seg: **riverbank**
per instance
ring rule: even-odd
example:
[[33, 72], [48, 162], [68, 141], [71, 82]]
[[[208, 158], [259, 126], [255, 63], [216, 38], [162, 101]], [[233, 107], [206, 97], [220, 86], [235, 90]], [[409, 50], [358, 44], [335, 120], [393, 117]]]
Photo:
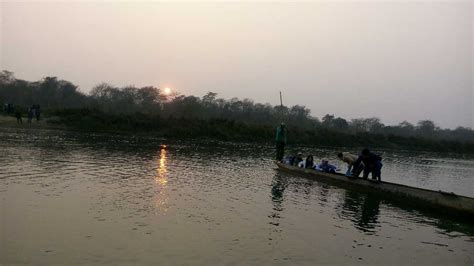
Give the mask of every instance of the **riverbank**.
[[[170, 139], [199, 139], [229, 141], [269, 143], [273, 142], [274, 136], [274, 127], [266, 124], [248, 124], [232, 120], [220, 119], [207, 119], [163, 118], [157, 115], [133, 114], [122, 115], [108, 114], [92, 110], [86, 109], [82, 110], [65, 110], [46, 113], [42, 120], [28, 123], [25, 117], [22, 124], [16, 123], [16, 118], [9, 116], [0, 116], [0, 126], [14, 128], [36, 128], [53, 129], [121, 134], [147, 135], [151, 134], [155, 137], [160, 137]], [[364, 147], [369, 147], [373, 149], [396, 149], [458, 153], [474, 153], [474, 143], [437, 140], [433, 140], [421, 138], [365, 133], [351, 134], [319, 128], [312, 130], [302, 129], [295, 127], [289, 127], [289, 144], [308, 145], [315, 145], [323, 147], [345, 147], [357, 149]]]
[[54, 129], [69, 130], [70, 128], [65, 125], [58, 124], [53, 122], [54, 120], [58, 120], [58, 117], [49, 117], [43, 118], [38, 121], [35, 119], [30, 123], [28, 123], [28, 119], [25, 117], [22, 118], [22, 123], [17, 123], [17, 119], [15, 117], [11, 116], [4, 115], [0, 115], [0, 127], [7, 128], [20, 128], [27, 129], [25, 128], [38, 129]]

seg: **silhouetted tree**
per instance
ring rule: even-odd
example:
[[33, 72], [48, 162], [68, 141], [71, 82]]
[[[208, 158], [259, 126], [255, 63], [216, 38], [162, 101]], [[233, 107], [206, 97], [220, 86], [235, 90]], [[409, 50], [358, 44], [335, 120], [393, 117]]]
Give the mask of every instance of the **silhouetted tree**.
[[301, 105], [285, 106], [256, 103], [250, 99], [231, 98], [230, 100], [219, 98], [217, 93], [209, 92], [201, 97], [181, 95], [175, 91], [172, 95], [165, 95], [157, 88], [150, 86], [139, 88], [132, 86], [119, 88], [106, 83], [101, 83], [94, 87], [88, 95], [82, 93], [76, 85], [68, 81], [61, 80], [56, 77], [46, 77], [39, 81], [31, 82], [15, 78], [14, 73], [3, 70], [0, 74], [0, 101], [21, 106], [25, 109], [33, 104], [40, 104], [43, 109], [61, 110], [66, 109], [77, 109], [98, 110], [106, 114], [114, 114], [120, 116], [146, 114], [157, 118], [153, 121], [158, 121], [159, 117], [198, 120], [226, 121], [233, 125], [235, 122], [257, 127], [266, 126], [270, 128], [281, 122], [286, 122], [291, 128], [307, 132], [319, 132], [323, 134], [352, 134], [359, 137], [367, 137], [365, 134], [424, 138], [450, 140], [474, 142], [474, 132], [471, 128], [459, 127], [454, 130], [446, 129], [440, 129], [432, 120], [420, 120], [416, 126], [406, 121], [394, 126], [385, 126], [379, 118], [361, 118], [353, 119], [349, 122], [343, 118], [328, 114], [322, 117], [321, 121], [317, 118], [312, 116], [309, 109]]
[[422, 120], [418, 122], [416, 129], [420, 135], [428, 137], [433, 137], [435, 132], [436, 126], [434, 122], [430, 120]]

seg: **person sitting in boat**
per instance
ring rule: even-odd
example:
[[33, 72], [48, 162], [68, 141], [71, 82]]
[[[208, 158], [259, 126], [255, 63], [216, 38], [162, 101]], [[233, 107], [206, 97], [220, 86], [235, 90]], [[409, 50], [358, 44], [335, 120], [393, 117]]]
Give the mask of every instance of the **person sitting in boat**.
[[304, 160], [302, 161], [297, 165], [300, 167], [308, 169], [314, 169], [315, 166], [313, 157], [314, 156], [310, 155]]
[[335, 173], [337, 169], [337, 167], [333, 165], [329, 164], [328, 160], [323, 159], [320, 164], [317, 165], [315, 169], [322, 172], [331, 173]]
[[298, 166], [300, 162], [304, 161], [303, 156], [301, 152], [299, 152], [296, 157], [295, 157], [292, 165], [297, 166]]
[[354, 164], [353, 170], [353, 174], [354, 176], [358, 176], [357, 169], [358, 169], [360, 164], [362, 163], [364, 164], [363, 173], [363, 178], [367, 180], [369, 173], [372, 173], [372, 178], [373, 180], [377, 180], [379, 183], [381, 180], [381, 169], [383, 165], [381, 161], [382, 161], [382, 157], [373, 153], [368, 149], [364, 148], [361, 153], [357, 160]]
[[352, 170], [353, 167], [358, 158], [359, 157], [348, 152], [341, 152], [337, 154], [338, 158], [344, 162], [347, 163], [348, 168], [346, 172], [346, 176], [351, 176]]
[[291, 155], [285, 156], [282, 160], [283, 163], [289, 165], [294, 166], [298, 166], [301, 161], [303, 161], [302, 155], [303, 154], [299, 152], [297, 155]]
[[293, 164], [295, 160], [296, 156], [292, 155], [288, 155], [290, 156], [285, 156], [282, 160], [283, 163], [289, 165], [293, 165]]

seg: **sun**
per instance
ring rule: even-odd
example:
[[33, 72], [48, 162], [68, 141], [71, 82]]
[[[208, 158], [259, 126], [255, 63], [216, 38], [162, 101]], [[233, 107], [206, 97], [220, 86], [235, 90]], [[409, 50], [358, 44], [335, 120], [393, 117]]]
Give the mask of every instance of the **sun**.
[[171, 90], [172, 91], [169, 87], [167, 87], [163, 89], [164, 94], [167, 95], [171, 94]]

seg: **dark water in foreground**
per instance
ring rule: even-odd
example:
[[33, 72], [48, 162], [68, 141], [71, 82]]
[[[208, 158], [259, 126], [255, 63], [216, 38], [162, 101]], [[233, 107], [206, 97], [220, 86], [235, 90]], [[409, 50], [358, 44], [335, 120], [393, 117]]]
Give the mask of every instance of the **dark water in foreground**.
[[[0, 129], [0, 263], [65, 264], [244, 264], [353, 264], [474, 265], [474, 224], [431, 214], [394, 204], [384, 199], [275, 171], [272, 147], [246, 144], [197, 142], [171, 142], [153, 139], [48, 131], [32, 132]], [[385, 151], [383, 179], [405, 184], [450, 191], [474, 197], [474, 159], [467, 156]], [[334, 159], [333, 150], [311, 149], [316, 156]]]

